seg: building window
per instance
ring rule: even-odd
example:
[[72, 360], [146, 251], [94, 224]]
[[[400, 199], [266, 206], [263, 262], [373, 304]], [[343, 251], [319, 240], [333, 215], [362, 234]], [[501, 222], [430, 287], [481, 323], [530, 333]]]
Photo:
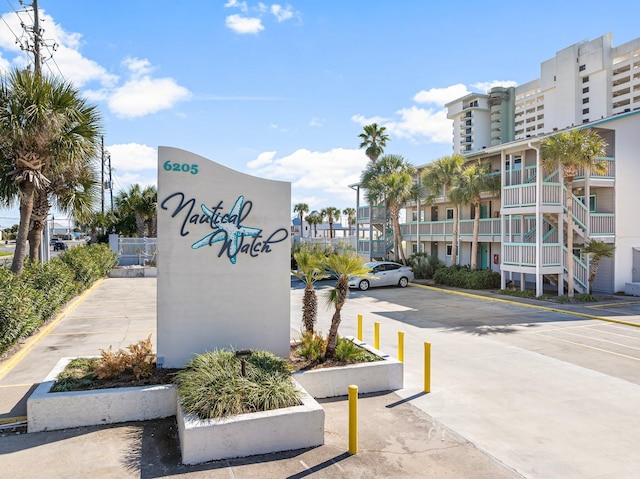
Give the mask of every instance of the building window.
[[589, 76], [586, 76], [582, 78], [582, 82], [585, 83], [589, 82]]
[[583, 115], [584, 114], [588, 114], [589, 112], [589, 108], [586, 108], [582, 110]]
[[471, 147], [472, 149], [471, 145], [466, 145], [465, 147], [465, 151], [471, 151]]
[[582, 103], [585, 104], [589, 103], [589, 98], [587, 97], [585, 98], [583, 98]]
[[579, 67], [579, 71], [581, 72], [585, 70], [586, 69], [586, 65], [582, 64], [584, 65], [580, 65]]
[[583, 124], [589, 123], [589, 119], [587, 118], [585, 119], [583, 119]]
[[453, 212], [454, 212], [453, 208], [447, 208], [446, 211], [446, 219], [448, 220], [452, 220], [453, 218]]
[[465, 122], [465, 126], [470, 126], [472, 125], [472, 121], [470, 120], [468, 120]]
[[[589, 211], [592, 213], [596, 212], [597, 208], [597, 201], [596, 196], [595, 194], [591, 194], [589, 200]], [[576, 195], [577, 199], [583, 203], [584, 205], [585, 203], [585, 199], [584, 195]]]
[[582, 91], [584, 95], [585, 94], [589, 92], [589, 87], [584, 87]]
[[[412, 221], [416, 222], [417, 220], [418, 222], [418, 216], [417, 211], [413, 211], [412, 214]], [[424, 222], [424, 210], [421, 210], [420, 213], [420, 221], [423, 222]]]
[[452, 244], [447, 244], [446, 247], [446, 256], [450, 257], [452, 254]]
[[470, 130], [472, 130], [471, 128], [467, 128], [465, 131], [465, 134], [469, 135], [473, 132]]

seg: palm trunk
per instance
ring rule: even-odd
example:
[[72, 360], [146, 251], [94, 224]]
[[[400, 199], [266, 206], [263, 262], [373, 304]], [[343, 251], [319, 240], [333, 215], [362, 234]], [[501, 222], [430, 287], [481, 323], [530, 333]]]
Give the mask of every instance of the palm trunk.
[[599, 266], [599, 262], [600, 258], [596, 256], [592, 261], [591, 264], [588, 281], [589, 289], [588, 293], [592, 295], [593, 287], [593, 283], [594, 283], [597, 272]]
[[42, 233], [46, 225], [46, 219], [50, 209], [50, 205], [46, 191], [38, 190], [34, 195], [34, 205], [32, 211], [30, 223], [30, 230], [28, 235], [29, 247], [29, 256], [34, 261], [42, 261], [40, 254], [40, 247], [42, 239]]
[[477, 261], [478, 239], [479, 234], [480, 214], [480, 199], [476, 198], [473, 203], [475, 210], [474, 222], [473, 229], [473, 234], [471, 250], [471, 257], [470, 264], [471, 270], [477, 270]]
[[458, 250], [457, 252], [458, 236], [458, 205], [454, 205], [453, 212], [453, 226], [452, 239], [453, 237], [452, 244], [452, 254], [451, 265], [457, 264], [457, 258]]
[[32, 182], [26, 181], [22, 187], [22, 194], [20, 202], [20, 221], [17, 233], [16, 244], [11, 269], [13, 273], [19, 276], [22, 274], [24, 266], [24, 260], [26, 253], [28, 235], [31, 216], [33, 208], [35, 188]]
[[569, 298], [573, 298], [575, 286], [574, 277], [573, 239], [573, 224], [574, 226], [573, 217], [572, 192], [572, 186], [573, 178], [565, 176], [566, 189], [565, 196], [567, 207], [567, 212], [568, 216], [567, 223], [567, 247], [568, 251], [567, 258], [567, 272], [568, 276], [567, 285], [568, 292], [567, 293]]
[[145, 235], [145, 224], [144, 219], [141, 214], [135, 212], [136, 232], [138, 238], [143, 238]]
[[341, 310], [345, 303], [349, 292], [348, 285], [348, 277], [344, 276], [341, 276], [336, 286], [336, 289], [339, 297], [335, 303], [335, 311], [332, 317], [331, 324], [327, 340], [327, 344], [325, 356], [327, 359], [331, 359], [335, 357], [337, 342], [337, 336], [338, 330], [341, 320]]
[[313, 285], [306, 284], [303, 300], [303, 317], [302, 319], [305, 332], [313, 334], [317, 316], [317, 297]]

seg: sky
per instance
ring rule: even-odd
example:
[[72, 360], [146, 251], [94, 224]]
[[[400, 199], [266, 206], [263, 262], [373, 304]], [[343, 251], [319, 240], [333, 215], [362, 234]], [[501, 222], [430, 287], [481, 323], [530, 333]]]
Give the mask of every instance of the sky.
[[[364, 125], [375, 122], [386, 127], [390, 139], [384, 153], [398, 154], [414, 165], [422, 165], [452, 153], [452, 126], [443, 105], [470, 92], [485, 92], [494, 85], [518, 85], [540, 77], [540, 64], [571, 44], [612, 32], [614, 47], [639, 37], [640, 1], [616, 1], [614, 9], [601, 1], [543, 0], [534, 2], [494, 1], [486, 4], [475, 1], [294, 0], [280, 3], [232, 0], [180, 2], [173, 0], [39, 0], [41, 25], [45, 42], [43, 71], [69, 81], [101, 111], [105, 146], [112, 159], [114, 195], [135, 183], [145, 186], [157, 183], [157, 146], [182, 148], [239, 171], [256, 176], [292, 182], [292, 204], [307, 203], [311, 209], [355, 207], [355, 192], [347, 186], [357, 182], [368, 161], [358, 137]], [[27, 66], [32, 59], [19, 48], [28, 38], [20, 24], [33, 25], [33, 16], [16, 0], [0, 2], [0, 73]], [[16, 208], [0, 210], [0, 228], [19, 222]]]

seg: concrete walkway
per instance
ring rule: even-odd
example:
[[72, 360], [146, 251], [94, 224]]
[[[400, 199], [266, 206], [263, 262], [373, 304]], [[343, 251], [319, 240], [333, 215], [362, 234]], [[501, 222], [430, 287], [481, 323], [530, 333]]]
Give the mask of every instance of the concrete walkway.
[[[322, 402], [326, 413], [325, 445], [312, 449], [190, 466], [181, 466], [174, 418], [162, 420], [17, 435], [15, 430], [0, 430], [0, 469], [2, 477], [39, 478], [134, 477], [149, 478], [172, 477], [182, 474], [191, 478], [341, 478], [383, 478], [452, 477], [458, 479], [512, 479], [523, 477], [504, 465], [396, 394], [388, 393], [360, 398], [359, 403], [359, 453], [348, 455], [348, 404], [345, 398]], [[156, 283], [155, 278], [105, 279], [69, 306], [64, 313], [27, 342], [19, 352], [0, 365], [0, 424], [19, 421], [26, 416], [26, 399], [37, 383], [43, 379], [61, 357], [95, 355], [110, 346], [117, 350], [151, 335], [155, 345]]]

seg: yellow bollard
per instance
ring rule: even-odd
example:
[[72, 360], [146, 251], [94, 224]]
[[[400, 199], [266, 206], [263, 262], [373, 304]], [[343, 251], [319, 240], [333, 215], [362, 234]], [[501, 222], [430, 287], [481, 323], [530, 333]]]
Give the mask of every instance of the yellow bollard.
[[358, 314], [357, 319], [357, 339], [362, 342], [363, 334], [363, 316], [360, 314]]
[[431, 344], [425, 341], [424, 346], [424, 392], [429, 394], [431, 383]]
[[358, 397], [358, 385], [349, 385], [348, 388], [349, 414], [349, 454], [356, 454], [358, 449], [358, 407], [357, 403]]
[[374, 322], [374, 348], [376, 349], [380, 349], [380, 323], [378, 322]]
[[402, 331], [398, 331], [398, 359], [400, 362], [404, 362], [404, 332]]

